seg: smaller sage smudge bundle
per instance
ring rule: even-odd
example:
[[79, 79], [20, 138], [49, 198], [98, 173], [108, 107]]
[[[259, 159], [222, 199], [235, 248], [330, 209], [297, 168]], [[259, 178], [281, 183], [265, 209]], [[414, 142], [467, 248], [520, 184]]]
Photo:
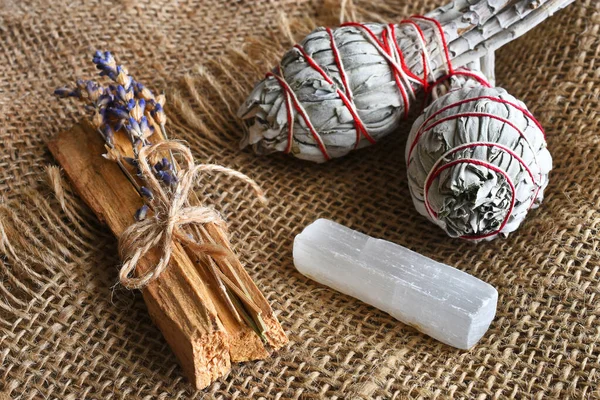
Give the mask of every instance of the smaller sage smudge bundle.
[[502, 89], [482, 86], [477, 83], [471, 83], [453, 90], [434, 101], [415, 122], [407, 141], [406, 154], [408, 181], [414, 204], [418, 212], [427, 217], [445, 230], [449, 236], [473, 240], [490, 240], [499, 235], [504, 236], [518, 228], [529, 210], [538, 206], [543, 198], [543, 192], [548, 183], [548, 174], [552, 167], [552, 159], [547, 148], [543, 129], [524, 104]]

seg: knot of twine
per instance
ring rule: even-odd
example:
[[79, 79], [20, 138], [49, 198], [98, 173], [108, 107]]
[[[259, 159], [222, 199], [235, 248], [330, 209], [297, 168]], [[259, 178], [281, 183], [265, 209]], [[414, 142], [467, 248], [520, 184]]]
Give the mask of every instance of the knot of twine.
[[[220, 172], [238, 179], [250, 186], [262, 202], [266, 202], [263, 193], [257, 183], [244, 174], [224, 166], [209, 164], [195, 164], [191, 151], [187, 146], [175, 141], [167, 141], [141, 148], [138, 159], [140, 174], [153, 195], [150, 205], [153, 215], [130, 225], [119, 238], [119, 250], [124, 263], [119, 274], [120, 283], [128, 289], [143, 288], [158, 277], [167, 268], [177, 241], [197, 252], [214, 258], [231, 256], [230, 251], [222, 246], [209, 243], [199, 243], [184, 231], [184, 226], [193, 224], [200, 225], [213, 223], [225, 228], [225, 222], [214, 209], [204, 206], [190, 206], [188, 200], [189, 193], [193, 186], [198, 173], [209, 171]], [[157, 152], [179, 153], [184, 164], [177, 173], [177, 181], [170, 191], [155, 177], [148, 159]], [[132, 276], [140, 260], [154, 248], [158, 248], [160, 256], [158, 263], [148, 271], [136, 277]]]

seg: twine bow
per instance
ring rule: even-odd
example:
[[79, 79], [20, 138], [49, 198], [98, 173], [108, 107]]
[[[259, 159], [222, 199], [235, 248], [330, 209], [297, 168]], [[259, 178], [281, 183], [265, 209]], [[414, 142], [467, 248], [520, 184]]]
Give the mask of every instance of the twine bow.
[[[141, 148], [139, 153], [138, 162], [140, 173], [146, 185], [153, 195], [150, 205], [153, 215], [132, 224], [124, 231], [119, 240], [119, 247], [121, 258], [124, 262], [119, 274], [121, 284], [130, 289], [144, 287], [157, 278], [168, 266], [177, 241], [198, 252], [215, 258], [229, 256], [230, 251], [221, 246], [208, 243], [198, 243], [183, 230], [185, 225], [214, 223], [225, 227], [225, 222], [214, 209], [204, 206], [190, 206], [188, 200], [189, 193], [192, 188], [198, 173], [208, 171], [220, 172], [238, 179], [250, 185], [260, 199], [264, 201], [263, 192], [257, 184], [247, 176], [237, 171], [219, 165], [205, 164], [196, 165], [188, 147], [176, 141], [166, 141]], [[183, 161], [182, 167], [177, 173], [177, 181], [172, 190], [167, 190], [155, 176], [149, 163], [149, 158], [159, 151], [163, 154], [168, 152], [180, 154]], [[161, 257], [157, 264], [149, 271], [137, 277], [130, 276], [135, 270], [141, 258], [158, 246]]]

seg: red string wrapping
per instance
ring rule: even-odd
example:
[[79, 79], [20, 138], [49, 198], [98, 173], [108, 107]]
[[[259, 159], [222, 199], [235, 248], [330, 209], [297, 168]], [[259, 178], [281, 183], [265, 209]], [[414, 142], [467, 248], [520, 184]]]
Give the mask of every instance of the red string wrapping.
[[[468, 70], [453, 68], [449, 50], [442, 26], [437, 20], [423, 16], [413, 16], [409, 19], [402, 20], [399, 25], [407, 25], [415, 30], [417, 40], [421, 48], [422, 76], [417, 76], [408, 66], [396, 36], [396, 25], [388, 24], [383, 28], [379, 37], [367, 25], [355, 22], [350, 22], [340, 25], [358, 28], [388, 63], [403, 104], [405, 120], [409, 115], [411, 101], [416, 99], [415, 88], [420, 87], [424, 93], [424, 107], [434, 89], [454, 76], [463, 76], [473, 79], [483, 86], [490, 88], [489, 82], [479, 75]], [[534, 204], [541, 186], [542, 176], [540, 165], [535, 155], [535, 151], [523, 132], [511, 121], [493, 114], [476, 112], [458, 113], [431, 122], [442, 113], [465, 104], [481, 100], [486, 100], [501, 103], [520, 111], [540, 129], [545, 138], [545, 134], [541, 125], [528, 110], [512, 102], [494, 96], [477, 96], [450, 104], [436, 111], [422, 123], [409, 147], [407, 159], [407, 168], [410, 164], [413, 150], [424, 135], [440, 124], [460, 118], [488, 118], [496, 120], [514, 129], [524, 140], [531, 150], [540, 173], [537, 180], [527, 164], [512, 150], [497, 143], [478, 142], [468, 143], [449, 150], [435, 162], [426, 179], [424, 187], [424, 204], [428, 213], [433, 219], [437, 219], [437, 214], [429, 202], [428, 196], [429, 190], [435, 179], [445, 170], [459, 164], [472, 164], [482, 166], [502, 176], [511, 188], [511, 202], [510, 207], [499, 228], [486, 234], [473, 236], [463, 236], [463, 238], [477, 240], [496, 235], [505, 227], [513, 211], [516, 199], [515, 186], [506, 172], [489, 162], [470, 158], [454, 160], [442, 165], [443, 160], [461, 150], [485, 146], [495, 148], [508, 154], [518, 161], [536, 187], [536, 191], [529, 208]], [[321, 65], [298, 43], [294, 47], [309, 66], [321, 75], [326, 82], [332, 87], [350, 113], [356, 129], [355, 150], [363, 137], [373, 144], [375, 140], [369, 132], [357, 109], [349, 80], [335, 40], [334, 30], [325, 28], [342, 85], [338, 87], [333, 79]], [[294, 115], [292, 107], [304, 121], [318, 147], [326, 160], [330, 159], [325, 143], [312, 123], [307, 113], [278, 68], [275, 73], [268, 73], [267, 76], [274, 76], [285, 92], [285, 102], [288, 127], [286, 154], [291, 152], [293, 143]], [[431, 65], [424, 31], [419, 22], [433, 25], [435, 38], [439, 43], [443, 53], [442, 58], [445, 64], [445, 75], [435, 79]]]
[[[304, 120], [310, 132], [327, 161], [331, 158], [328, 153], [326, 148], [319, 134], [312, 124], [306, 112], [293, 91], [282, 77], [272, 72], [266, 74], [267, 78], [271, 76], [277, 80], [286, 93], [286, 106], [288, 110], [287, 114], [288, 122], [288, 139], [289, 139], [287, 148], [291, 150], [291, 145], [293, 137], [293, 117], [290, 106], [292, 103], [294, 107]], [[276, 69], [280, 71], [280, 68]]]
[[[407, 158], [407, 163], [410, 164], [411, 156], [413, 151], [420, 139], [422, 135], [428, 132], [433, 128], [440, 124], [448, 121], [465, 117], [479, 117], [477, 118], [485, 117], [497, 120], [507, 125], [516, 130], [529, 146], [535, 156], [535, 152], [533, 148], [523, 132], [511, 121], [496, 115], [488, 113], [476, 112], [469, 112], [467, 113], [459, 113], [448, 116], [438, 120], [423, 129], [424, 123], [420, 126], [414, 139], [410, 146]], [[432, 117], [439, 115], [440, 110], [432, 115]], [[456, 103], [451, 106], [456, 106]]]
[[[363, 123], [360, 118], [353, 102], [341, 89], [337, 88], [337, 93], [352, 115], [356, 125], [357, 137], [355, 149], [360, 140], [360, 132], [372, 143], [375, 143], [374, 139], [369, 135]], [[305, 51], [300, 45], [293, 46], [298, 49], [311, 67], [321, 74], [326, 81], [333, 86], [336, 84], [333, 81], [326, 73]], [[336, 59], [336, 63], [342, 64], [338, 54]]]
[[[389, 24], [382, 30], [380, 39], [367, 25], [355, 22], [350, 22], [340, 25], [356, 27], [363, 31], [382, 56], [388, 61], [391, 70], [403, 103], [404, 113], [404, 119], [408, 118], [411, 103], [416, 97], [414, 85], [421, 86], [425, 94], [425, 102], [435, 87], [455, 75], [464, 75], [475, 79], [484, 85], [489, 87], [489, 83], [478, 75], [467, 71], [455, 70], [452, 65], [448, 47], [441, 24], [436, 20], [422, 16], [414, 16], [409, 19], [401, 21], [400, 25], [407, 24], [414, 28], [421, 46], [421, 52], [423, 68], [423, 77], [418, 77], [406, 64], [404, 56], [397, 42], [395, 24]], [[329, 28], [325, 28], [330, 39], [333, 56], [342, 82], [343, 90], [339, 88], [327, 73], [306, 51], [299, 43], [294, 46], [301, 54], [307, 64], [321, 75], [325, 81], [334, 87], [336, 92], [352, 116], [356, 131], [355, 150], [359, 145], [360, 141], [363, 137], [373, 144], [375, 140], [370, 134], [366, 126], [361, 119], [355, 104], [352, 92], [334, 36], [334, 31]], [[285, 153], [290, 153], [292, 149], [294, 118], [292, 106], [303, 120], [321, 152], [327, 161], [331, 158], [323, 141], [317, 130], [311, 122], [307, 113], [293, 91], [289, 86], [281, 72], [281, 68], [277, 68], [275, 72], [268, 72], [266, 77], [274, 77], [285, 92], [285, 98], [288, 132]], [[422, 28], [417, 21], [433, 24], [437, 31], [437, 35], [443, 50], [447, 73], [439, 79], [431, 82], [433, 72], [430, 68], [425, 36]]]

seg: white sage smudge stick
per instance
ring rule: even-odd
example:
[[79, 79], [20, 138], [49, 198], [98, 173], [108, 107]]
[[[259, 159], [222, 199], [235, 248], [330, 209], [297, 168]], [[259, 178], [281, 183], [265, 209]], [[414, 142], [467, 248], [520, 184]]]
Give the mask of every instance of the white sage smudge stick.
[[495, 315], [498, 295], [495, 288], [475, 277], [452, 267], [435, 261], [394, 243], [373, 238], [328, 220], [320, 219], [305, 228], [294, 240], [294, 263], [299, 272], [316, 281], [348, 295], [355, 297], [388, 313], [399, 320], [444, 343], [462, 349], [468, 349], [477, 343], [487, 330]]
[[257, 85], [239, 111], [238, 115], [248, 121], [248, 131], [241, 146], [251, 145], [258, 154], [282, 151], [303, 159], [319, 162], [344, 155], [354, 149], [369, 145], [395, 130], [401, 119], [406, 117], [412, 106], [419, 105], [439, 79], [460, 72], [459, 68], [484, 57], [485, 70], [491, 70], [489, 54], [502, 45], [525, 33], [557, 11], [575, 0], [457, 0], [422, 17], [414, 17], [396, 24], [362, 24], [350, 23], [334, 29], [319, 28], [312, 32], [299, 44], [286, 53], [279, 66]]
[[540, 125], [527, 109], [525, 105], [502, 89], [478, 86], [471, 82], [460, 89], [452, 91], [434, 101], [415, 122], [407, 141], [406, 154], [408, 181], [414, 204], [418, 212], [427, 217], [445, 230], [449, 236], [473, 240], [490, 240], [499, 235], [505, 236], [517, 229], [530, 209], [538, 207], [542, 200], [544, 190], [548, 183], [548, 174], [552, 167], [552, 158], [546, 147], [545, 135]]

